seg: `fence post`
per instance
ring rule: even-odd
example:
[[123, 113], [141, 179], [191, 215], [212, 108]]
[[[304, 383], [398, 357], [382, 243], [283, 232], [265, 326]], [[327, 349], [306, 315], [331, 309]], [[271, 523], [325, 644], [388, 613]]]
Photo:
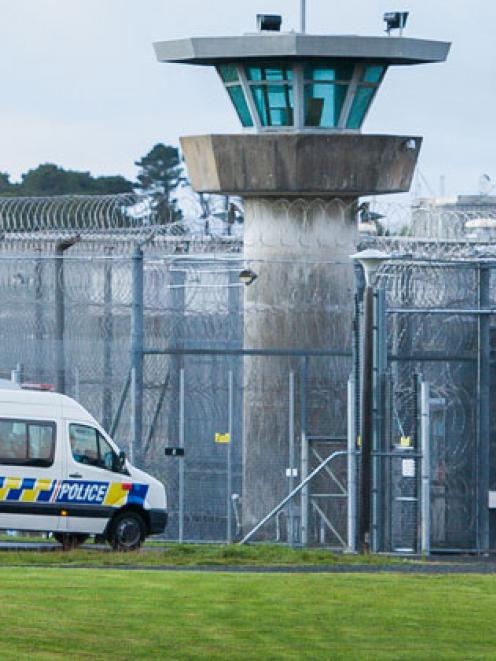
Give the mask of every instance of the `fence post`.
[[[75, 366], [74, 371], [74, 396], [77, 402], [80, 400], [80, 375], [79, 368]], [[107, 426], [106, 429], [108, 429]]]
[[368, 550], [370, 546], [371, 510], [371, 469], [373, 398], [372, 388], [373, 384], [372, 361], [373, 346], [372, 342], [373, 324], [374, 290], [372, 286], [367, 285], [364, 295], [363, 310], [362, 370], [361, 389], [361, 413], [360, 417], [361, 425], [360, 435], [361, 441], [361, 483], [359, 544], [362, 551]]
[[372, 456], [371, 467], [371, 511], [372, 515], [371, 536], [371, 548], [374, 553], [382, 550], [383, 512], [383, 500], [382, 459], [381, 452], [383, 448], [383, 421], [382, 417], [383, 405], [383, 381], [386, 368], [387, 348], [386, 344], [385, 291], [381, 286], [374, 290], [373, 317], [372, 331], [373, 337], [372, 360], [372, 391], [371, 452]]
[[[304, 482], [308, 475], [309, 465], [309, 444], [307, 434], [307, 390], [308, 368], [308, 356], [304, 356], [301, 372], [300, 391], [300, 398], [301, 438], [301, 481]], [[301, 537], [301, 543], [304, 547], [308, 545], [309, 532], [308, 528], [309, 524], [309, 486], [306, 484], [301, 490], [301, 517], [300, 521]]]
[[234, 393], [233, 380], [233, 371], [229, 369], [228, 374], [228, 428], [229, 442], [227, 445], [227, 496], [226, 500], [227, 514], [227, 542], [232, 543], [232, 503], [231, 499], [232, 493], [232, 454], [233, 432], [233, 397]]
[[357, 505], [357, 446], [355, 416], [355, 384], [353, 378], [348, 381], [347, 388], [347, 412], [348, 420], [347, 447], [348, 451], [347, 462], [348, 507], [347, 508], [347, 524], [348, 550], [353, 553], [356, 552], [356, 527]]
[[81, 239], [78, 235], [62, 241], [58, 241], [55, 246], [55, 359], [56, 381], [56, 391], [60, 393], [65, 393], [66, 386], [65, 381], [65, 346], [64, 342], [65, 328], [65, 291], [64, 268], [64, 253]]
[[141, 454], [142, 448], [143, 408], [143, 348], [144, 305], [143, 298], [144, 294], [143, 285], [143, 253], [141, 247], [136, 243], [132, 259], [132, 300], [131, 323], [131, 400], [132, 422], [132, 435], [131, 448], [132, 460], [139, 463], [143, 460]]
[[110, 429], [112, 418], [112, 350], [113, 328], [112, 305], [112, 265], [111, 260], [112, 248], [105, 248], [104, 277], [104, 287], [103, 296], [104, 300], [103, 315], [103, 381], [102, 404], [102, 418], [103, 426], [106, 430]]
[[[478, 466], [478, 478], [477, 482], [478, 488], [477, 506], [478, 512], [478, 529], [479, 533], [477, 543], [480, 553], [488, 553], [490, 544], [489, 535], [489, 512], [488, 503], [490, 452], [490, 409], [491, 405], [490, 394], [491, 369], [490, 316], [486, 314], [478, 314], [478, 351], [477, 398], [478, 406], [477, 414], [478, 422], [477, 426]], [[478, 309], [486, 309], [490, 307], [490, 280], [491, 272], [488, 265], [480, 265], [478, 271], [479, 288], [478, 295]]]
[[[295, 441], [295, 375], [294, 371], [290, 371], [289, 378], [289, 423], [288, 427], [289, 443], [289, 476], [288, 481], [289, 489], [289, 493], [293, 491], [295, 477], [294, 473], [295, 467], [295, 449], [294, 445]], [[291, 546], [294, 546], [295, 536], [295, 527], [294, 506], [293, 499], [288, 504], [288, 519], [289, 523], [288, 528], [288, 541]]]
[[56, 372], [55, 387], [56, 391], [60, 393], [65, 393], [65, 348], [64, 343], [65, 321], [64, 261], [63, 250], [58, 243], [55, 249], [55, 351], [55, 368]]
[[43, 356], [44, 358], [43, 327], [43, 262], [41, 254], [41, 248], [36, 248], [36, 257], [34, 271], [35, 299], [35, 308], [34, 312], [35, 318], [35, 341], [36, 363], [36, 378], [40, 383], [45, 380], [45, 376], [43, 367], [44, 365]]
[[11, 371], [11, 382], [17, 385], [21, 385], [22, 384], [23, 376], [23, 367], [21, 363], [17, 363], [16, 369]]
[[430, 388], [428, 383], [421, 381], [420, 401], [421, 407], [420, 437], [421, 451], [421, 553], [424, 555], [430, 555], [430, 483], [431, 479], [430, 474]]
[[[179, 505], [178, 509], [179, 521], [179, 543], [182, 543], [184, 539], [184, 494], [185, 468], [184, 464], [185, 458], [183, 454], [179, 461], [179, 492], [178, 497]], [[184, 449], [184, 444], [185, 438], [184, 434], [185, 430], [185, 400], [184, 377], [184, 370], [183, 366], [180, 370], [179, 379], [179, 447]]]
[[[301, 481], [305, 480], [308, 474], [309, 450], [307, 432], [307, 400], [308, 356], [304, 356], [301, 370], [300, 393], [300, 404], [301, 410], [300, 414], [301, 422]], [[300, 522], [301, 536], [301, 546], [308, 546], [308, 537], [309, 511], [310, 497], [308, 484], [306, 484], [301, 491], [301, 516]]]

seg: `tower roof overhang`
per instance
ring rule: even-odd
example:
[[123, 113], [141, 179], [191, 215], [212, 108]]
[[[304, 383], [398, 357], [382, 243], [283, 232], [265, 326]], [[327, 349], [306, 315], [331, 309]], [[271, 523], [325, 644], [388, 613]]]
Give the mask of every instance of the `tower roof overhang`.
[[444, 62], [448, 55], [451, 44], [446, 42], [396, 37], [367, 37], [352, 35], [325, 35], [321, 36], [296, 33], [257, 33], [234, 37], [209, 37], [189, 38], [154, 43], [157, 59], [161, 62], [168, 62], [201, 65], [216, 65], [224, 62], [243, 61], [258, 59], [298, 60], [305, 59], [338, 59], [364, 61], [379, 61], [389, 65], [411, 65]]

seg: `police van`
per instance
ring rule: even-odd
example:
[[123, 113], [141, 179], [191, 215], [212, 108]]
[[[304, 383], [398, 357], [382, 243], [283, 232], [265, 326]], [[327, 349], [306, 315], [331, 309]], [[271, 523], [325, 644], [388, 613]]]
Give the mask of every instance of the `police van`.
[[106, 540], [117, 550], [131, 550], [139, 548], [146, 536], [163, 532], [167, 522], [166, 493], [163, 485], [157, 480], [132, 465], [91, 415], [72, 398], [55, 393], [0, 386], [0, 529], [52, 532], [55, 539], [66, 547], [74, 547], [82, 543], [92, 534]]

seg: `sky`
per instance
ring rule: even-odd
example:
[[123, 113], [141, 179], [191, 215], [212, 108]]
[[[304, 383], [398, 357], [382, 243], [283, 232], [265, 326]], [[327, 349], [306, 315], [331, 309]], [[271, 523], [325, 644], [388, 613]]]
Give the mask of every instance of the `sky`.
[[[122, 174], [134, 180], [137, 170], [134, 163], [158, 142], [177, 144], [180, 135], [240, 131], [238, 120], [213, 69], [156, 62], [152, 42], [191, 36], [235, 35], [254, 30], [256, 13], [277, 13], [283, 15], [283, 30], [298, 29], [299, 0], [0, 0], [0, 78], [1, 84], [0, 169], [17, 180], [21, 173], [46, 161], [99, 175]], [[381, 0], [308, 0], [308, 33], [383, 35], [383, 11], [410, 10], [410, 17], [405, 36], [454, 42], [447, 64], [394, 68], [389, 71], [364, 126], [363, 132], [425, 136], [419, 165], [425, 181], [421, 193], [440, 195], [444, 175], [446, 195], [478, 193], [480, 175], [487, 174], [496, 182], [496, 42], [494, 35], [496, 4], [490, 0], [410, 0], [407, 5]]]

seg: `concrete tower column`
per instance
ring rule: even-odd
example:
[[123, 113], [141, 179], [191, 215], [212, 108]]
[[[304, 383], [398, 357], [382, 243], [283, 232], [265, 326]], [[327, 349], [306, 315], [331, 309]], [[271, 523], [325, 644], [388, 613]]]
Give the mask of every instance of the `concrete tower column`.
[[[354, 276], [348, 257], [357, 248], [356, 198], [341, 199], [316, 197], [294, 198], [260, 198], [250, 197], [245, 199], [245, 260], [258, 276], [254, 284], [245, 289], [244, 324], [244, 346], [284, 351], [330, 349], [351, 351], [351, 323], [354, 286]], [[278, 502], [287, 494], [288, 482], [284, 473], [290, 465], [288, 428], [289, 416], [288, 374], [292, 370], [296, 373], [295, 411], [295, 460], [292, 469], [301, 465], [302, 413], [298, 395], [302, 377], [303, 357], [264, 357], [246, 357], [244, 372], [244, 442], [243, 471], [245, 487], [243, 493], [243, 529], [248, 531]], [[310, 376], [318, 373], [321, 404], [317, 413], [310, 405], [305, 412], [308, 433], [345, 431], [341, 422], [346, 399], [339, 394], [346, 392], [349, 363], [319, 356], [311, 360]], [[262, 530], [259, 536], [274, 540], [274, 524]], [[340, 404], [333, 406], [331, 392], [335, 393]]]

